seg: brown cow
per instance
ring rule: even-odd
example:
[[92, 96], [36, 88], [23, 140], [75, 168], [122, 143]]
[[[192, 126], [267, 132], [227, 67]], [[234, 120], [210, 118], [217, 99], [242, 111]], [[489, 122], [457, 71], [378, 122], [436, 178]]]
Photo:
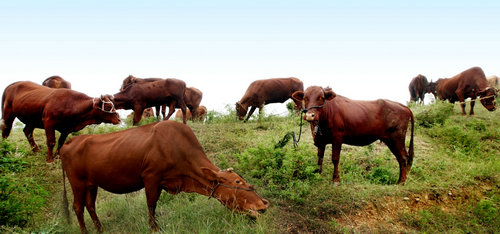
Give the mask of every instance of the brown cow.
[[[192, 114], [191, 116], [191, 112], [188, 108], [187, 112], [186, 110], [187, 120], [196, 121], [202, 121], [206, 118], [207, 112], [206, 106], [200, 105], [193, 118]], [[175, 118], [178, 119], [182, 119], [182, 112], [179, 110], [177, 110]]]
[[95, 211], [95, 201], [99, 187], [111, 192], [120, 194], [133, 192], [145, 188], [146, 197], [149, 214], [149, 224], [152, 229], [158, 231], [158, 226], [155, 219], [155, 209], [162, 189], [172, 194], [183, 192], [195, 192], [209, 197], [213, 197], [230, 209], [242, 212], [247, 212], [253, 216], [257, 216], [259, 211], [263, 211], [269, 206], [269, 202], [258, 195], [253, 186], [246, 183], [244, 179], [230, 169], [226, 170], [221, 170], [208, 159], [195, 135], [188, 126], [174, 121], [163, 121], [112, 133], [99, 135], [82, 135], [70, 138], [61, 150], [62, 170], [66, 172], [74, 194], [74, 201], [73, 205], [82, 233], [86, 232], [84, 220], [84, 206], [85, 206], [98, 230], [102, 231], [102, 227]]
[[[172, 78], [167, 79], [162, 79], [154, 81], [135, 83], [124, 88], [124, 90], [114, 95], [113, 102], [117, 109], [132, 109], [134, 112], [133, 125], [137, 125], [141, 119], [143, 110], [148, 107], [157, 106], [165, 104], [170, 104], [169, 113], [165, 119], [167, 119], [173, 114], [175, 109], [174, 106], [178, 105], [184, 114], [186, 111], [186, 105], [184, 101], [184, 94], [186, 89], [186, 85], [184, 81]], [[186, 117], [184, 117], [182, 122], [186, 123]]]
[[[413, 143], [414, 119], [412, 111], [407, 107], [403, 105], [389, 100], [361, 101], [352, 100], [334, 93], [330, 88], [324, 89], [318, 86], [311, 86], [304, 92], [298, 91], [293, 94], [293, 98], [299, 101], [304, 101], [307, 113], [304, 119], [310, 122], [311, 129], [314, 141], [314, 145], [318, 148], [318, 159], [319, 171], [321, 174], [325, 145], [332, 143], [332, 159], [334, 166], [334, 171], [332, 181], [337, 185], [340, 181], [338, 166], [340, 157], [341, 145], [344, 143], [357, 146], [362, 146], [370, 144], [377, 140], [384, 142], [395, 156], [399, 164], [400, 172], [398, 183], [404, 184], [406, 180], [406, 174], [410, 170], [414, 156]], [[409, 147], [408, 153], [405, 148], [405, 139], [409, 121], [411, 119], [411, 135]]]
[[[184, 101], [186, 105], [190, 110], [195, 112], [199, 105], [202, 99], [202, 93], [199, 89], [192, 87], [187, 87], [185, 92]], [[152, 81], [165, 80], [160, 78], [138, 78], [131, 75], [125, 78], [119, 91], [124, 91], [126, 87], [127, 87], [135, 83], [154, 82]], [[166, 116], [166, 106], [164, 103], [162, 106], [161, 112], [163, 115], [164, 119], [169, 119]], [[160, 105], [156, 106], [155, 105], [157, 119], [160, 115]], [[176, 103], [175, 108], [181, 108]]]
[[428, 85], [429, 85], [428, 81], [426, 77], [420, 74], [418, 75], [412, 79], [409, 85], [410, 97], [410, 101], [413, 102], [418, 102], [422, 104], [424, 104], [424, 99], [425, 95], [428, 91]]
[[13, 83], [8, 86], [3, 93], [2, 102], [2, 118], [0, 126], [3, 138], [9, 137], [13, 122], [16, 117], [25, 124], [24, 132], [31, 146], [36, 153], [39, 149], [33, 138], [33, 132], [35, 128], [45, 129], [48, 149], [46, 160], [48, 163], [53, 162], [54, 158], [52, 152], [55, 145], [55, 130], [60, 132], [56, 154], [57, 155], [65, 140], [69, 133], [78, 131], [91, 124], [110, 123], [116, 124], [120, 123], [120, 118], [108, 96], [102, 96], [99, 98], [92, 98], [82, 93], [68, 89], [54, 89], [43, 86], [27, 81]]
[[[161, 80], [165, 80], [161, 78], [138, 78], [131, 75], [128, 76], [128, 77], [124, 79], [120, 88], [120, 92], [124, 91], [126, 87], [127, 87], [135, 83], [140, 83], [156, 81]], [[166, 104], [161, 104], [163, 105], [159, 105], [155, 106], [156, 113], [156, 117], [159, 118], [160, 118], [160, 114], [161, 108], [160, 110], [161, 106], [163, 109], [162, 114], [163, 112], [163, 117], [165, 117]]]
[[46, 86], [52, 88], [64, 88], [71, 89], [71, 83], [63, 79], [62, 77], [58, 76], [51, 76], [43, 81], [41, 85]]
[[474, 108], [476, 98], [479, 96], [481, 104], [489, 111], [493, 111], [496, 109], [495, 105], [497, 93], [495, 89], [490, 87], [485, 77], [485, 75], [482, 69], [478, 67], [472, 67], [451, 78], [439, 79], [434, 83], [437, 85], [436, 90], [438, 98], [442, 100], [447, 100], [454, 104], [457, 100], [461, 103], [462, 115], [466, 115], [465, 108], [465, 99], [471, 98], [470, 107], [470, 115], [474, 114], [473, 108]]
[[[297, 78], [292, 77], [288, 78], [276, 78], [260, 80], [257, 80], [251, 83], [241, 100], [236, 103], [236, 108], [237, 116], [242, 121], [247, 113], [249, 114], [244, 121], [246, 123], [257, 107], [259, 109], [259, 113], [265, 104], [276, 103], [282, 103], [289, 99], [295, 91], [303, 91], [303, 83]], [[298, 101], [293, 100], [300, 111], [302, 107], [302, 103]], [[248, 112], [249, 107], [251, 107], [250, 111]]]

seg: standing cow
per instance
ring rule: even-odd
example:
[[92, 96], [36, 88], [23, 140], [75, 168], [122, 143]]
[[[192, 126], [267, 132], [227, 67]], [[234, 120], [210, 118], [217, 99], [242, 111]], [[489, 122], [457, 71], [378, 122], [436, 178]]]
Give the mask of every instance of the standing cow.
[[[187, 87], [184, 96], [184, 101], [187, 107], [192, 113], [196, 113], [196, 111], [201, 103], [202, 97], [202, 93], [199, 89], [192, 87]], [[120, 89], [121, 92], [125, 90], [127, 87], [136, 83], [142, 83], [158, 81], [165, 79], [157, 78], [138, 78], [131, 75], [125, 78]], [[166, 118], [166, 104], [162, 104], [161, 107], [162, 107], [161, 112], [163, 116], [164, 120], [169, 118]], [[155, 106], [157, 119], [160, 115], [160, 105]], [[180, 108], [180, 105], [176, 104], [174, 108]]]
[[[403, 185], [406, 180], [406, 176], [411, 167], [414, 156], [413, 143], [414, 119], [413, 114], [409, 108], [401, 104], [387, 100], [363, 101], [352, 100], [336, 94], [329, 88], [324, 89], [318, 86], [312, 86], [307, 88], [305, 92], [298, 91], [293, 94], [293, 98], [298, 101], [304, 101], [307, 112], [304, 119], [310, 122], [311, 129], [314, 141], [314, 145], [318, 148], [318, 159], [319, 171], [321, 174], [325, 146], [332, 143], [332, 159], [334, 166], [334, 170], [332, 181], [336, 184], [340, 183], [340, 178], [338, 168], [340, 157], [341, 145], [345, 143], [350, 145], [361, 146], [370, 144], [377, 140], [384, 142], [395, 156], [399, 164], [400, 172], [398, 183]], [[411, 119], [411, 135], [408, 153], [405, 148], [405, 139], [408, 125]]]
[[414, 102], [418, 102], [422, 104], [424, 104], [424, 99], [425, 95], [428, 91], [428, 85], [429, 85], [428, 81], [426, 77], [420, 74], [418, 75], [412, 79], [409, 85], [410, 99], [410, 101]]
[[42, 82], [42, 85], [45, 86], [52, 88], [64, 88], [71, 89], [71, 83], [63, 79], [62, 77], [58, 76], [53, 76], [49, 77]]
[[112, 133], [99, 135], [82, 135], [71, 138], [61, 149], [61, 158], [63, 173], [66, 172], [73, 191], [74, 199], [73, 207], [82, 233], [87, 232], [84, 221], [84, 206], [87, 209], [98, 231], [102, 231], [102, 226], [96, 214], [95, 203], [99, 187], [113, 193], [123, 194], [133, 192], [145, 188], [146, 200], [149, 212], [149, 225], [153, 231], [159, 231], [155, 216], [156, 205], [162, 190], [175, 194], [182, 192], [193, 192], [214, 198], [230, 209], [241, 212], [247, 212], [256, 217], [269, 206], [269, 202], [258, 195], [253, 187], [231, 169], [221, 170], [208, 159], [195, 135], [189, 127], [174, 121], [163, 121]]
[[475, 100], [479, 95], [481, 104], [489, 111], [494, 111], [496, 108], [495, 104], [497, 93], [494, 88], [490, 87], [483, 71], [480, 67], [472, 67], [451, 78], [440, 79], [435, 82], [437, 95], [440, 100], [447, 100], [454, 104], [457, 100], [461, 103], [462, 115], [466, 115], [465, 108], [465, 99], [471, 98], [470, 107], [470, 115], [474, 115], [473, 109], [475, 104]]
[[167, 119], [174, 113], [176, 104], [178, 105], [182, 111], [184, 116], [182, 121], [186, 124], [186, 105], [184, 101], [184, 94], [186, 89], [186, 85], [184, 81], [172, 78], [168, 79], [164, 79], [148, 82], [135, 83], [124, 88], [124, 90], [114, 95], [113, 102], [117, 109], [132, 109], [134, 112], [133, 125], [137, 125], [141, 119], [143, 110], [148, 107], [157, 106], [165, 104], [169, 104], [169, 113], [165, 119]]
[[[257, 108], [259, 108], [259, 113], [265, 104], [276, 103], [282, 103], [289, 99], [295, 91], [303, 91], [303, 83], [297, 78], [291, 77], [289, 78], [276, 78], [260, 80], [257, 80], [251, 83], [243, 97], [236, 104], [236, 111], [239, 119], [241, 120], [245, 119], [244, 122], [248, 121], [248, 120], [255, 110]], [[302, 109], [302, 103], [293, 99], [298, 110]], [[248, 112], [248, 115], [245, 120], [246, 113]], [[249, 107], [251, 108], [249, 112], [248, 111]]]
[[68, 89], [54, 89], [43, 86], [27, 81], [12, 83], [5, 90], [2, 97], [2, 119], [0, 125], [3, 138], [7, 138], [10, 133], [14, 119], [17, 118], [26, 125], [23, 130], [32, 148], [36, 153], [39, 149], [33, 137], [33, 132], [35, 128], [45, 129], [48, 149], [46, 160], [49, 163], [54, 161], [53, 150], [55, 144], [55, 130], [60, 132], [56, 154], [58, 154], [69, 133], [78, 131], [91, 124], [110, 123], [116, 124], [120, 123], [120, 118], [108, 96], [102, 96], [99, 98], [92, 98], [82, 93]]

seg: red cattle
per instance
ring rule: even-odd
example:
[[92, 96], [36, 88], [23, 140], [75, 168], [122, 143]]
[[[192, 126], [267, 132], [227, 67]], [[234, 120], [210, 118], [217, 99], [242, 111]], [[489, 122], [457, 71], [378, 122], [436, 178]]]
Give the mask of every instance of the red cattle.
[[52, 150], [55, 145], [55, 129], [61, 133], [58, 142], [56, 156], [69, 133], [78, 131], [91, 124], [98, 124], [103, 122], [116, 124], [120, 123], [120, 118], [108, 96], [102, 96], [99, 98], [92, 98], [82, 93], [68, 89], [54, 89], [43, 86], [27, 81], [12, 83], [5, 90], [2, 97], [2, 118], [0, 126], [3, 138], [9, 137], [13, 122], [16, 117], [25, 124], [24, 132], [30, 144], [34, 151], [40, 151], [33, 138], [33, 132], [35, 128], [41, 128], [45, 130], [47, 140], [48, 150], [46, 160], [51, 163], [54, 159]]
[[410, 97], [410, 101], [415, 102], [419, 102], [423, 104], [424, 102], [425, 93], [429, 92], [428, 91], [428, 85], [429, 85], [428, 81], [426, 77], [420, 74], [418, 75], [412, 79], [409, 85]]
[[[125, 78], [120, 88], [120, 92], [124, 91], [127, 87], [135, 83], [140, 83], [156, 81], [161, 80], [165, 80], [161, 78], [138, 78], [131, 75], [130, 75], [126, 78]], [[156, 117], [160, 119], [160, 115], [161, 107], [163, 108], [162, 114], [163, 112], [163, 117], [165, 117], [166, 104], [161, 104], [163, 105], [159, 105], [155, 106], [156, 113]]]
[[253, 216], [257, 216], [259, 211], [263, 211], [269, 206], [269, 202], [258, 195], [253, 186], [246, 183], [244, 179], [230, 169], [221, 170], [208, 159], [193, 132], [188, 126], [174, 121], [163, 121], [112, 133], [99, 135], [82, 135], [70, 138], [61, 150], [62, 172], [66, 172], [74, 194], [74, 201], [73, 205], [82, 233], [86, 232], [84, 220], [84, 206], [85, 206], [98, 230], [102, 231], [102, 227], [95, 211], [95, 204], [98, 188], [102, 188], [112, 193], [120, 194], [133, 192], [145, 188], [146, 198], [149, 214], [149, 224], [152, 229], [158, 231], [158, 226], [155, 219], [155, 209], [162, 189], [172, 194], [183, 192], [195, 192], [209, 197], [213, 197], [230, 209], [242, 212], [248, 212]]
[[[332, 180], [336, 185], [340, 180], [338, 166], [340, 157], [341, 145], [345, 143], [350, 145], [361, 146], [370, 144], [377, 140], [384, 142], [395, 156], [399, 164], [400, 172], [398, 183], [404, 184], [406, 180], [406, 174], [410, 170], [414, 156], [413, 143], [414, 119], [413, 114], [409, 108], [401, 104], [387, 100], [363, 101], [352, 100], [336, 94], [329, 88], [324, 89], [318, 86], [311, 86], [304, 92], [298, 91], [293, 94], [293, 98], [299, 101], [304, 101], [307, 112], [304, 119], [310, 122], [312, 134], [314, 139], [314, 144], [318, 149], [318, 159], [319, 171], [321, 174], [325, 146], [332, 143], [332, 159], [334, 166], [334, 171]], [[408, 153], [405, 148], [405, 140], [408, 124], [411, 119], [411, 135]]]
[[42, 82], [42, 85], [45, 86], [52, 88], [64, 88], [71, 89], [71, 83], [63, 79], [62, 77], [58, 76], [51, 76]]
[[[187, 87], [185, 92], [184, 101], [186, 105], [192, 112], [197, 110], [202, 99], [202, 93], [199, 89], [192, 87]], [[125, 78], [119, 91], [124, 91], [126, 87], [127, 87], [135, 83], [140, 83], [156, 81], [161, 80], [165, 80], [160, 78], [143, 78], [145, 79], [135, 77], [131, 75], [129, 77]], [[161, 112], [163, 115], [164, 119], [169, 119], [166, 116], [166, 106], [164, 103], [162, 106]], [[160, 111], [160, 105], [155, 106], [156, 111], [156, 115], [159, 119]], [[180, 108], [180, 105], [176, 104], [174, 108]]]
[[447, 100], [454, 104], [457, 100], [461, 103], [462, 114], [466, 116], [465, 107], [465, 99], [471, 98], [470, 107], [470, 115], [474, 114], [473, 108], [474, 108], [476, 98], [479, 96], [481, 104], [489, 111], [493, 111], [496, 109], [495, 105], [497, 93], [495, 89], [489, 86], [488, 82], [482, 69], [478, 67], [472, 67], [451, 78], [439, 79], [432, 85], [435, 85], [438, 98], [442, 100]]
[[[201, 105], [200, 105], [196, 112], [194, 116], [192, 115], [190, 110], [188, 109], [186, 113], [187, 116], [187, 120], [196, 121], [202, 121], [205, 119], [207, 114], [207, 110], [205, 106]], [[175, 118], [178, 119], [182, 119], [182, 112], [179, 110], [177, 110]]]
[[[141, 119], [143, 110], [148, 107], [157, 106], [165, 104], [169, 104], [169, 113], [165, 119], [168, 119], [175, 111], [175, 105], [178, 105], [184, 114], [186, 111], [186, 105], [184, 101], [184, 95], [186, 88], [185, 82], [177, 79], [170, 78], [168, 79], [160, 79], [155, 81], [134, 83], [125, 87], [122, 91], [114, 95], [113, 102], [117, 109], [132, 109], [134, 112], [133, 125], [137, 125]], [[186, 123], [186, 118], [184, 117], [182, 122]]]
[[[276, 103], [282, 103], [289, 99], [295, 91], [303, 91], [303, 83], [297, 78], [292, 77], [288, 78], [276, 78], [260, 80], [257, 80], [251, 83], [243, 97], [236, 104], [236, 111], [240, 120], [243, 120], [248, 112], [248, 116], [245, 118], [244, 122], [248, 121], [248, 120], [255, 110], [257, 108], [259, 108], [259, 113], [265, 104]], [[293, 100], [299, 110], [302, 108], [302, 103], [295, 100]], [[250, 111], [247, 110], [251, 107]]]

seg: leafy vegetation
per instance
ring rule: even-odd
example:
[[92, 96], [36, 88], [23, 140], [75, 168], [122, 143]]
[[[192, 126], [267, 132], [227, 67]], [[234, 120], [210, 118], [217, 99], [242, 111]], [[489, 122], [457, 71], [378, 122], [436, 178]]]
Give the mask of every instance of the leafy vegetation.
[[[317, 158], [308, 124], [303, 125], [301, 140], [296, 148], [290, 140], [290, 131], [298, 135], [300, 121], [299, 114], [291, 110], [289, 116], [255, 115], [247, 123], [237, 120], [233, 105], [222, 113], [209, 110], [206, 122], [187, 123], [195, 133], [211, 161], [221, 168], [232, 167], [250, 183], [255, 185], [259, 194], [272, 202], [269, 211], [254, 220], [225, 208], [216, 201], [197, 194], [162, 194], [156, 211], [161, 233], [184, 233], [189, 232], [216, 233], [347, 232], [363, 233], [372, 232], [399, 232], [412, 233], [449, 232], [494, 233], [500, 230], [500, 159], [500, 112], [489, 112], [476, 104], [476, 116], [461, 116], [459, 106], [443, 102], [438, 102], [430, 105], [410, 105], [415, 117], [415, 159], [405, 186], [396, 185], [399, 169], [394, 156], [383, 143], [378, 142], [362, 147], [343, 145], [340, 163], [341, 184], [335, 187], [331, 181], [333, 166], [330, 159], [331, 146], [327, 146], [322, 174], [315, 173]], [[40, 142], [41, 152], [32, 153], [20, 127], [16, 125], [9, 139], [2, 141], [0, 147], [0, 232], [13, 232], [74, 233], [80, 230], [72, 212], [70, 225], [64, 222], [61, 198], [62, 187], [61, 170], [59, 163], [47, 165], [44, 161], [46, 151], [44, 131], [35, 130], [35, 139]], [[144, 191], [123, 195], [112, 194], [100, 189], [97, 203], [97, 211], [106, 233], [148, 233], [148, 217]], [[99, 134], [118, 131], [132, 127], [130, 116], [122, 126], [102, 125], [90, 126], [75, 134]], [[96, 232], [87, 213], [85, 219], [90, 232]], [[156, 121], [154, 117], [140, 121], [144, 124]]]

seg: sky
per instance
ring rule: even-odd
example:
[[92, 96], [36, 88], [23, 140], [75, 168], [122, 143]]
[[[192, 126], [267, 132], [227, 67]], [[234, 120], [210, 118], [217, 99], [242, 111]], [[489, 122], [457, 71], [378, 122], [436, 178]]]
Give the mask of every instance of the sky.
[[[0, 90], [14, 82], [28, 80], [39, 83], [49, 76], [58, 75], [71, 82], [73, 89], [93, 97], [117, 93], [122, 82], [129, 74], [138, 77], [177, 78], [185, 81], [188, 87], [196, 87], [203, 92], [202, 104], [210, 110], [224, 112], [228, 104], [231, 108], [242, 97], [248, 86], [254, 80], [282, 77], [296, 77], [302, 80], [305, 88], [312, 85], [330, 86], [336, 93], [353, 99], [366, 100], [385, 98], [405, 104], [409, 99], [408, 83], [418, 74], [424, 74], [429, 80], [453, 76], [473, 66], [481, 66], [487, 75], [500, 75], [500, 1], [440, 1], [436, 0], [406, 1], [339, 1], [335, 0], [241, 1], [190, 1], [93, 1], [36, 1], [0, 1]], [[273, 104], [266, 107], [266, 113], [286, 113], [285, 104]]]

